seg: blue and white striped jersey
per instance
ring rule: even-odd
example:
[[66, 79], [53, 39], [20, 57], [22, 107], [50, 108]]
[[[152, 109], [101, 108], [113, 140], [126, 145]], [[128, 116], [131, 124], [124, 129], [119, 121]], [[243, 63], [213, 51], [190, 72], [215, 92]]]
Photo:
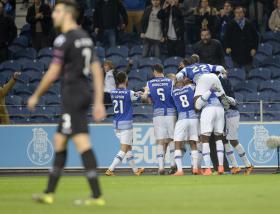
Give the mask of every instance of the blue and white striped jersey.
[[121, 88], [118, 88], [111, 91], [111, 97], [113, 105], [114, 113], [114, 121], [113, 121], [115, 129], [119, 129], [123, 130], [132, 129], [133, 125], [133, 109], [132, 102], [135, 101], [140, 101], [141, 97], [136, 95], [136, 93], [130, 90]]
[[175, 116], [176, 114], [175, 105], [172, 96], [172, 80], [169, 79], [164, 77], [158, 77], [148, 81], [147, 86], [149, 90], [149, 96], [151, 99], [153, 103], [154, 115], [154, 117], [161, 116]]
[[174, 89], [172, 93], [172, 96], [174, 100], [177, 109], [178, 115], [178, 120], [187, 119], [187, 118], [192, 119], [196, 119], [198, 118], [198, 114], [195, 111], [194, 105], [194, 101], [195, 87], [192, 85], [188, 85], [190, 86], [186, 86]]
[[184, 77], [186, 77], [191, 80], [194, 81], [195, 81], [197, 75], [199, 75], [207, 73], [216, 73], [222, 71], [224, 68], [221, 66], [212, 65], [208, 64], [194, 63], [196, 64], [193, 64], [184, 68], [176, 75], [178, 80], [180, 80]]

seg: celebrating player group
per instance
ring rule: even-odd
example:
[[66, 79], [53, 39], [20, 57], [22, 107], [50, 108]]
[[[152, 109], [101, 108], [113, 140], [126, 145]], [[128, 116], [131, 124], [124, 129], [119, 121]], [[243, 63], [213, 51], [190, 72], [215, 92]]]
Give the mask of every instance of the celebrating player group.
[[[114, 121], [115, 132], [121, 143], [121, 148], [108, 170], [104, 173], [108, 176], [113, 176], [115, 167], [126, 157], [135, 175], [140, 175], [145, 171], [135, 167], [133, 160], [132, 145], [133, 139], [132, 102], [144, 102], [153, 104], [153, 119], [154, 131], [157, 147], [157, 156], [159, 167], [158, 172], [161, 176], [165, 174], [165, 157], [168, 146], [170, 154], [170, 169], [169, 174], [176, 176], [180, 176], [184, 175], [182, 164], [185, 148], [185, 144], [189, 144], [191, 148], [192, 173], [195, 175], [212, 175], [209, 143], [211, 134], [214, 134], [218, 161], [218, 174], [224, 174], [224, 152], [225, 150], [232, 166], [231, 173], [236, 174], [242, 170], [238, 165], [231, 146], [236, 150], [246, 167], [245, 172], [246, 176], [252, 172], [253, 167], [247, 157], [244, 148], [238, 141], [238, 131], [240, 115], [236, 106], [237, 104], [230, 83], [227, 79], [227, 73], [223, 66], [199, 63], [199, 56], [193, 55], [192, 57], [184, 59], [179, 66], [179, 72], [175, 75], [169, 75], [165, 78], [163, 66], [157, 64], [153, 66], [153, 72], [154, 78], [147, 83], [144, 92], [135, 92], [127, 89], [128, 78], [125, 72], [119, 72], [116, 76], [116, 80], [117, 88], [111, 92], [111, 96], [115, 114]], [[205, 170], [201, 170], [202, 160], [204, 160]]]
[[[160, 176], [165, 174], [165, 155], [169, 150], [171, 166], [169, 173], [178, 176], [184, 175], [182, 164], [185, 143], [190, 144], [191, 150], [192, 170], [193, 174], [211, 175], [209, 138], [214, 133], [218, 159], [218, 174], [224, 174], [223, 162], [225, 149], [232, 166], [232, 173], [237, 174], [241, 170], [238, 165], [231, 146], [236, 150], [246, 167], [245, 174], [250, 174], [253, 168], [247, 157], [243, 147], [238, 141], [237, 133], [239, 122], [239, 114], [230, 84], [226, 77], [226, 70], [221, 66], [199, 63], [199, 56], [194, 55], [180, 63], [177, 75], [165, 77], [163, 66], [154, 64], [153, 69], [154, 78], [148, 82], [143, 92], [135, 92], [127, 89], [128, 78], [126, 73], [121, 71], [116, 74], [115, 78], [117, 87], [111, 93], [111, 97], [115, 114], [114, 121], [115, 134], [120, 141], [120, 149], [109, 168], [105, 173], [108, 177], [115, 175], [114, 169], [126, 158], [131, 167], [134, 174], [138, 176], [144, 172], [144, 168], [136, 168], [132, 151], [133, 139], [133, 102], [143, 102], [153, 104], [154, 110], [153, 115], [154, 132], [157, 145], [157, 156]], [[52, 169], [49, 175], [47, 186], [44, 193], [34, 195], [32, 199], [41, 203], [50, 204], [54, 203], [54, 194], [57, 188], [61, 174], [66, 163], [67, 153], [67, 142], [71, 138], [81, 156], [92, 195], [88, 199], [74, 201], [78, 205], [90, 205], [101, 206], [105, 205], [96, 170], [97, 162], [90, 141], [88, 131], [87, 111], [91, 102], [91, 96], [87, 77], [92, 74], [94, 97], [93, 116], [96, 122], [104, 119], [106, 115], [103, 100], [103, 77], [99, 61], [93, 53], [93, 43], [89, 36], [77, 25], [76, 20], [78, 16], [78, 4], [72, 0], [59, 0], [56, 5], [52, 16], [55, 27], [62, 33], [55, 40], [54, 45], [53, 60], [48, 70], [34, 93], [28, 101], [28, 108], [33, 111], [40, 98], [57, 79], [61, 77], [62, 109], [62, 117], [57, 131], [54, 137], [55, 156]], [[202, 159], [204, 160], [205, 170], [201, 170]]]

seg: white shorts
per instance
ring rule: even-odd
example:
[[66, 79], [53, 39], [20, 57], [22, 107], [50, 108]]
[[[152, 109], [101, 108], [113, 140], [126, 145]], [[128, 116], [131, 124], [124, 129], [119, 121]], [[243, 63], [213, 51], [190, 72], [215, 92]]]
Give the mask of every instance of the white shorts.
[[133, 143], [133, 129], [125, 130], [115, 129], [115, 132], [116, 136], [119, 140], [121, 144], [130, 145], [134, 144]]
[[187, 141], [191, 140], [194, 141], [198, 141], [198, 126], [199, 120], [197, 119], [183, 119], [177, 121], [175, 126], [174, 139], [175, 143], [177, 141]]
[[209, 106], [207, 107], [206, 107], [202, 110], [201, 115], [200, 121], [201, 133], [203, 135], [211, 134], [213, 132], [217, 134], [223, 134], [224, 132], [225, 120], [224, 115], [224, 111], [223, 107], [217, 106]]
[[205, 73], [207, 74], [203, 74], [199, 77], [198, 78], [196, 82], [195, 97], [203, 95], [215, 85], [221, 89], [221, 92], [218, 94], [224, 94], [224, 91], [221, 83], [217, 75], [213, 73]]
[[240, 115], [238, 111], [231, 111], [235, 114], [231, 114], [231, 112], [229, 112], [226, 113], [226, 139], [229, 140], [238, 140], [238, 131], [239, 127]]
[[171, 139], [175, 138], [174, 137], [174, 129], [176, 121], [176, 117], [174, 116], [158, 116], [153, 118], [154, 131], [155, 137], [156, 140]]

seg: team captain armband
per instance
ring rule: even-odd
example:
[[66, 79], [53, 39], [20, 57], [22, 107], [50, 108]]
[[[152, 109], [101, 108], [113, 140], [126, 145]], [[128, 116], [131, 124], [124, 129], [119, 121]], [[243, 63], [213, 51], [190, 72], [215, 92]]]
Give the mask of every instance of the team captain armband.
[[52, 63], [59, 64], [63, 64], [64, 62], [65, 49], [66, 37], [64, 35], [60, 35], [55, 39], [54, 43], [53, 58]]

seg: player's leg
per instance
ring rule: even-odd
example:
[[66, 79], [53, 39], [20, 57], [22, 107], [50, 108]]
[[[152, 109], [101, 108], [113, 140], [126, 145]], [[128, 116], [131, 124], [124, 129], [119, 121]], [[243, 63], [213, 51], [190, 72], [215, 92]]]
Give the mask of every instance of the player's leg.
[[192, 172], [194, 175], [198, 175], [199, 174], [198, 167], [198, 157], [197, 142], [193, 140], [191, 140], [190, 139], [189, 144], [191, 148], [191, 152], [192, 166]]
[[86, 133], [82, 133], [78, 134], [73, 134], [72, 139], [75, 145], [77, 150], [81, 156], [82, 162], [84, 166], [86, 172], [86, 176], [91, 190], [92, 195], [91, 195], [90, 199], [82, 201], [79, 200], [75, 202], [78, 204], [91, 205], [96, 205], [101, 206], [105, 205], [105, 201], [101, 198], [102, 195], [100, 187], [97, 173], [96, 168], [97, 170], [97, 163], [96, 158], [91, 145], [89, 135]]
[[224, 172], [224, 147], [222, 139], [223, 139], [223, 135], [225, 123], [224, 116], [224, 109], [221, 107], [213, 107], [213, 108], [215, 111], [215, 115], [216, 115], [214, 123], [214, 131], [216, 147], [218, 160], [218, 164], [219, 164], [218, 168], [218, 172], [219, 174], [223, 174]]
[[66, 149], [67, 145], [67, 138], [66, 136], [59, 133], [56, 133], [54, 137], [55, 155], [52, 169], [51, 170], [49, 176], [47, 188], [44, 192], [44, 194], [37, 194], [33, 195], [33, 199], [36, 201], [43, 203], [49, 204], [53, 203], [54, 200], [53, 195], [55, 191], [60, 177], [66, 162], [67, 153]]
[[236, 140], [237, 138], [237, 134], [239, 123], [239, 117], [235, 116], [232, 113], [231, 115], [231, 110], [230, 110], [226, 112], [226, 121], [225, 119], [226, 125], [226, 136], [223, 141], [224, 142], [224, 146], [227, 157], [229, 160], [232, 166], [231, 173], [233, 174], [237, 174], [241, 171], [240, 167], [239, 167], [235, 156], [233, 151], [232, 147], [229, 142], [231, 140]]
[[115, 168], [122, 162], [130, 148], [130, 145], [132, 145], [133, 134], [132, 129], [130, 130], [115, 130], [115, 133], [120, 142], [120, 149], [113, 160], [109, 168], [105, 173], [105, 175], [109, 176], [113, 176], [115, 175], [114, 172]]
[[170, 152], [169, 156], [170, 162], [170, 167], [169, 174], [174, 174], [177, 170], [175, 162], [175, 153], [174, 155], [175, 149], [175, 144], [173, 140], [174, 138], [174, 133], [176, 122], [176, 117], [174, 116], [166, 116], [165, 119], [165, 124], [167, 135], [166, 137], [168, 138], [167, 141], [169, 148], [169, 152]]
[[168, 173], [169, 174], [174, 174], [177, 170], [177, 169], [175, 161], [175, 141], [174, 143], [173, 139], [168, 139], [169, 143], [168, 142], [169, 151], [170, 155], [169, 153], [170, 165], [170, 169]]
[[215, 139], [217, 154], [219, 167], [218, 165], [218, 172], [219, 174], [223, 174], [224, 172], [224, 147], [222, 139], [223, 135], [220, 133], [215, 133]]
[[238, 140], [231, 140], [230, 143], [234, 148], [237, 152], [244, 164], [246, 168], [245, 169], [245, 173], [243, 174], [247, 175], [251, 174], [252, 170], [253, 172], [253, 167], [246, 154], [244, 147], [240, 144]]
[[[235, 112], [231, 112], [231, 114], [227, 114], [227, 119], [226, 121], [228, 125], [228, 130], [227, 139], [236, 151], [240, 157], [244, 164], [246, 168], [245, 170], [245, 174], [247, 175], [251, 173], [253, 169], [253, 167], [248, 158], [245, 151], [244, 147], [239, 143], [238, 138], [238, 132], [240, 119], [240, 115], [238, 111], [233, 111]], [[232, 117], [229, 116], [231, 115]]]
[[157, 149], [157, 158], [159, 167], [158, 170], [159, 175], [164, 175], [165, 173], [165, 155], [167, 147], [167, 137], [168, 139], [165, 122], [165, 117], [163, 116], [153, 117], [154, 132], [156, 141]]
[[188, 121], [185, 119], [181, 120], [178, 120], [175, 125], [174, 135], [175, 147], [175, 161], [177, 169], [177, 172], [173, 175], [177, 176], [181, 176], [184, 175], [182, 164], [183, 153], [182, 149], [183, 147], [183, 143], [186, 138], [188, 134], [187, 132], [188, 132], [187, 128], [188, 126]]
[[175, 141], [175, 161], [177, 168], [177, 172], [172, 175], [177, 176], [182, 176], [184, 175], [182, 163], [183, 153], [181, 149], [182, 147], [183, 142], [181, 141]]
[[211, 166], [210, 149], [209, 141], [211, 133], [205, 133], [201, 135], [202, 147], [202, 153], [205, 166], [206, 169], [205, 170], [203, 174], [204, 175], [211, 175], [212, 173]]
[[138, 176], [139, 176], [144, 172], [144, 168], [140, 168], [136, 167], [134, 159], [134, 156], [132, 151], [132, 147], [130, 144], [128, 147], [128, 152], [127, 150], [126, 156], [128, 163], [132, 169], [133, 173]]
[[212, 174], [211, 165], [210, 151], [210, 147], [209, 143], [210, 137], [214, 129], [215, 110], [214, 107], [209, 107], [202, 109], [201, 113], [200, 122], [200, 127], [201, 131], [200, 132], [201, 134], [202, 150], [203, 159], [205, 164], [206, 169], [203, 174], [206, 175], [210, 175]]

